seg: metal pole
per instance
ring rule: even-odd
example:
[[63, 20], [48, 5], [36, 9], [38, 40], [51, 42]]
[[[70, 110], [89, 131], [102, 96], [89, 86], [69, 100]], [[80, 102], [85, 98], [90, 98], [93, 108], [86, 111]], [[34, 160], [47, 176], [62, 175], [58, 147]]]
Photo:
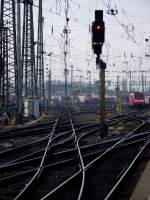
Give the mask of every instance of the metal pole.
[[66, 102], [64, 103], [68, 104], [68, 82], [67, 84], [68, 80], [68, 76], [67, 61], [67, 56], [69, 52], [69, 39], [68, 34], [71, 32], [69, 28], [69, 20], [68, 16], [69, 6], [69, 1], [67, 0], [65, 0], [65, 10], [66, 24], [63, 31], [64, 35], [64, 62], [65, 68], [64, 68], [65, 84], [65, 100]]
[[101, 119], [101, 136], [104, 137], [106, 135], [105, 130], [105, 70], [106, 69], [102, 68], [100, 70], [100, 80], [101, 84], [100, 85], [101, 95], [100, 95], [101, 97], [100, 101], [101, 101], [100, 107]]
[[117, 88], [119, 88], [119, 76], [117, 76]]
[[99, 97], [100, 101], [100, 128], [101, 126], [100, 137], [104, 138], [103, 137], [107, 136], [107, 127], [105, 123], [105, 71], [106, 65], [101, 59], [100, 61], [98, 56], [98, 60], [100, 69], [99, 73], [100, 83], [100, 88], [99, 86], [100, 92], [99, 90], [100, 94], [100, 99]]
[[51, 104], [51, 70], [49, 70], [48, 73], [48, 109]]
[[117, 107], [116, 110], [117, 108], [117, 113], [119, 113], [120, 103], [120, 94], [119, 81], [119, 76], [117, 76], [117, 80], [116, 91], [117, 103]]
[[91, 72], [90, 70], [89, 77], [89, 94], [91, 97]]
[[84, 76], [80, 75], [80, 91], [81, 93], [82, 81], [82, 77]]
[[22, 70], [21, 55], [21, 20], [20, 5], [20, 0], [17, 0], [17, 61], [18, 77], [18, 97], [15, 98], [18, 98], [18, 111], [21, 116], [22, 112]]
[[147, 80], [145, 75], [145, 92], [147, 92]]
[[33, 17], [33, 4], [27, 0], [24, 0], [24, 10], [23, 29], [23, 33], [22, 52], [22, 56], [23, 74], [22, 72], [23, 80], [23, 91], [25, 98], [27, 98], [31, 100], [31, 104], [32, 114], [34, 117], [34, 110], [35, 94], [36, 86], [35, 88], [36, 83], [35, 76], [35, 61], [34, 40], [34, 36]]
[[71, 65], [71, 95], [73, 95], [73, 65]]
[[91, 96], [91, 71], [87, 71], [89, 75], [89, 96]]
[[52, 94], [51, 81], [51, 70], [50, 68], [49, 75], [49, 97], [50, 107], [51, 105], [51, 100]]
[[132, 79], [131, 72], [130, 70], [129, 73], [130, 83], [129, 90], [130, 94], [132, 90], [132, 82], [131, 77]]
[[65, 67], [64, 71], [65, 81], [65, 100], [66, 102], [64, 103], [68, 103], [68, 83], [67, 85], [68, 80], [67, 82], [68, 76], [68, 72], [67, 65], [66, 54], [67, 56], [66, 52], [64, 52], [65, 58], [64, 59]]
[[6, 39], [7, 37], [6, 42], [7, 40], [6, 45], [6, 53], [7, 51], [6, 56], [7, 54], [6, 61], [6, 103], [5, 108], [6, 106], [6, 113], [8, 111], [9, 101], [9, 95], [10, 97], [9, 92], [9, 88], [10, 82], [8, 70], [8, 62], [9, 64], [8, 57], [8, 30], [7, 28], [6, 35]]
[[51, 60], [52, 52], [51, 52], [47, 55], [50, 56], [50, 64], [49, 77], [49, 95], [48, 99], [49, 97], [49, 103], [51, 107], [52, 92], [51, 83], [51, 73], [52, 75], [51, 70]]
[[52, 75], [51, 71], [51, 69], [49, 73], [49, 77], [50, 89], [50, 107], [51, 105], [52, 93], [51, 80], [51, 73]]
[[142, 73], [142, 93], [144, 93], [144, 77]]

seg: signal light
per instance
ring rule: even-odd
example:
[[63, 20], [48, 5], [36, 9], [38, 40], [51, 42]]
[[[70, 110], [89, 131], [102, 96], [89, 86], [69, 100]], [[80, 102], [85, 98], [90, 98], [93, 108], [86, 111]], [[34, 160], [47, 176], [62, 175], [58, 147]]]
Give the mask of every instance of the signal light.
[[100, 30], [101, 26], [99, 25], [97, 25], [96, 28], [98, 30]]
[[94, 51], [95, 54], [101, 54], [102, 45], [103, 45], [105, 38], [105, 24], [103, 20], [103, 11], [101, 10], [96, 10], [95, 13], [95, 20], [92, 24], [92, 47]]
[[93, 22], [92, 29], [92, 38], [94, 43], [102, 43], [100, 44], [104, 43], [104, 22], [103, 21], [101, 22], [95, 22], [97, 21]]

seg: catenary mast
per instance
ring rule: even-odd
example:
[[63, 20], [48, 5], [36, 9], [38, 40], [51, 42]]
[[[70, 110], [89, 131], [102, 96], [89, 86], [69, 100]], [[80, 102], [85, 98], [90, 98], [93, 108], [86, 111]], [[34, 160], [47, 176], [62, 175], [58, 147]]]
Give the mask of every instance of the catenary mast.
[[13, 101], [16, 107], [18, 113], [19, 111], [19, 101], [18, 76], [17, 56], [16, 41], [16, 17], [15, 0], [1, 0], [0, 9], [0, 45], [1, 61], [2, 65], [1, 66], [0, 87], [1, 102], [3, 107], [5, 108], [6, 112], [8, 112], [8, 108]]
[[34, 37], [33, 18], [33, 1], [31, 0], [24, 0], [24, 8], [23, 27], [23, 35], [22, 52], [23, 75], [23, 95], [25, 99], [30, 99], [31, 101], [32, 109], [31, 107], [32, 113], [33, 116], [34, 114], [34, 105], [35, 89], [36, 83], [35, 64], [35, 59], [34, 44], [35, 46]]
[[44, 100], [44, 60], [43, 56], [44, 52], [43, 47], [43, 21], [44, 17], [43, 19], [42, 6], [42, 0], [39, 0], [39, 5], [38, 22], [38, 31], [37, 48], [37, 67], [36, 65], [37, 69], [37, 88], [36, 88], [38, 95], [40, 98], [40, 104], [42, 104]]

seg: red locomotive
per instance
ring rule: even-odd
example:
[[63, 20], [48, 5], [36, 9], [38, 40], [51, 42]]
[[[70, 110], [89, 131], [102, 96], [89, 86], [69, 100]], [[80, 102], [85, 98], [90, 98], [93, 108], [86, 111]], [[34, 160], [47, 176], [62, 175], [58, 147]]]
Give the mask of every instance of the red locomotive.
[[145, 98], [143, 93], [139, 92], [132, 92], [134, 93], [130, 93], [129, 98], [129, 105], [132, 106], [136, 106], [134, 107], [139, 106], [141, 106], [139, 107], [145, 106]]

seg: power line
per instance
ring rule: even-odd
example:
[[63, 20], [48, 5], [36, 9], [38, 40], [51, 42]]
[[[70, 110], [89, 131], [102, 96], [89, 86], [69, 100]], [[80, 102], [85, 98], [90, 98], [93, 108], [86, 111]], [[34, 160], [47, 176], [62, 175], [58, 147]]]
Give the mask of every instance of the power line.
[[[43, 10], [49, 13], [56, 15], [60, 17], [65, 18], [65, 15], [63, 15], [59, 13], [53, 11], [45, 8], [43, 8]], [[69, 21], [73, 21], [80, 24], [84, 26], [88, 26], [88, 24], [86, 24], [78, 20], [76, 19], [78, 18], [68, 18], [71, 20]], [[36, 8], [38, 8], [38, 5], [34, 4], [32, 5]]]
[[[130, 40], [131, 38], [131, 41], [137, 45], [142, 53], [144, 52], [140, 45], [139, 44], [135, 39], [129, 32], [128, 30], [128, 26], [126, 25], [122, 22], [120, 22], [120, 20], [115, 16], [117, 15], [113, 15], [116, 21], [124, 30], [129, 38]], [[109, 9], [110, 9], [110, 6], [107, 4], [106, 4], [104, 0], [102, 0], [105, 6]]]

